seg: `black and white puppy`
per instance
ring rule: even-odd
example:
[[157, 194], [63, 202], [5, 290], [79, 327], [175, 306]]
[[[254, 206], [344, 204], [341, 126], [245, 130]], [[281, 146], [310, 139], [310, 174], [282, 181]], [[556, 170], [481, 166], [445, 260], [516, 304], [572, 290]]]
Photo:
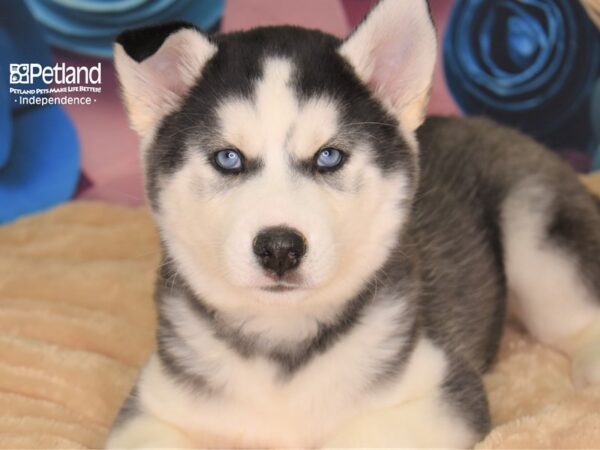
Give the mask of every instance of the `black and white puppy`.
[[600, 381], [600, 358], [593, 348], [600, 344], [600, 209], [571, 170], [531, 139], [481, 119], [424, 118], [436, 55], [436, 38], [426, 0], [382, 0], [346, 40], [296, 27], [274, 27], [209, 37], [184, 22], [121, 34], [115, 46], [115, 60], [132, 126], [141, 136], [148, 194], [162, 242], [164, 256], [157, 287], [158, 345], [114, 424], [107, 446], [117, 448], [152, 447], [246, 448], [295, 447], [471, 447], [490, 429], [488, 407], [480, 377], [493, 361], [501, 334], [509, 292], [518, 316], [536, 338], [573, 356], [575, 382], [586, 384]]

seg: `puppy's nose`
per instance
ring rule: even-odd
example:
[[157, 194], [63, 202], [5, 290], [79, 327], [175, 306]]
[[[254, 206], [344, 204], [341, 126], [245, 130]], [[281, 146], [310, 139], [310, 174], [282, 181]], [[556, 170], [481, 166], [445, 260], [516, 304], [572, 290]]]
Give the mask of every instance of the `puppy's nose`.
[[283, 227], [272, 227], [260, 231], [253, 242], [253, 250], [263, 268], [268, 271], [275, 273], [279, 278], [287, 272], [296, 268], [300, 263], [302, 258], [306, 252], [306, 246], [304, 236], [294, 229]]

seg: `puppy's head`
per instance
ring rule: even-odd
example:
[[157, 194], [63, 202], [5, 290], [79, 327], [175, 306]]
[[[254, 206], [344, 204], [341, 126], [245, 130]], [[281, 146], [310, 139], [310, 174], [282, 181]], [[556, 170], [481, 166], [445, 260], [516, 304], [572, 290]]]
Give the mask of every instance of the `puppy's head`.
[[291, 27], [264, 28], [209, 38], [190, 25], [181, 23], [123, 33], [115, 46], [115, 60], [132, 126], [142, 138], [148, 194], [169, 256], [207, 303], [224, 310], [281, 310], [281, 305], [308, 310], [331, 311], [356, 294], [384, 263], [399, 240], [402, 224], [406, 221], [418, 179], [418, 150], [413, 133], [423, 120], [435, 59], [435, 36], [426, 0], [383, 0], [344, 42], [320, 32]]

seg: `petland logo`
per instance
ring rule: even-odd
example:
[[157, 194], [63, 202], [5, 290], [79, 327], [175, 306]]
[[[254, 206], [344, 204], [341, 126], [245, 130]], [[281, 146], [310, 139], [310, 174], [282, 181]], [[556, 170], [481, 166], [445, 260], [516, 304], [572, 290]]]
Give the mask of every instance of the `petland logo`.
[[101, 84], [102, 68], [100, 61], [96, 66], [89, 67], [83, 66], [68, 66], [64, 63], [58, 63], [53, 66], [43, 66], [37, 63], [23, 64], [10, 64], [10, 84], [30, 84], [34, 83], [39, 79], [46, 84], [54, 84], [59, 85], [63, 84], [80, 85], [96, 85]]
[[97, 102], [96, 96], [102, 94], [102, 65], [99, 61], [95, 66], [69, 66], [64, 63], [57, 63], [53, 66], [45, 66], [37, 63], [21, 64], [9, 64], [9, 78], [10, 82], [9, 93], [14, 102], [20, 105], [91, 105]]

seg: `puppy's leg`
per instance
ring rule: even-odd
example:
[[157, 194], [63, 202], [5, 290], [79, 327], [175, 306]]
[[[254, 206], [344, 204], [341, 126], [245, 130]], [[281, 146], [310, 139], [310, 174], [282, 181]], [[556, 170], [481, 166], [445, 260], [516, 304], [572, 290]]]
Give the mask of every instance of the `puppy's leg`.
[[502, 223], [507, 281], [512, 295], [512, 306], [531, 333], [542, 342], [562, 350], [573, 358], [573, 381], [580, 386], [600, 382], [600, 279], [600, 210], [594, 200], [575, 180], [569, 178], [548, 183], [532, 180], [521, 185], [509, 194], [502, 207]]
[[[396, 405], [382, 409], [368, 410], [341, 426], [325, 444], [324, 448], [471, 448], [486, 435], [490, 427], [490, 421], [487, 401], [480, 376], [465, 363], [457, 359], [451, 360], [446, 356], [441, 372], [433, 352], [421, 345], [421, 353], [405, 372], [401, 382], [401, 389], [408, 394], [408, 399]], [[427, 380], [433, 375], [437, 381], [431, 385]]]

